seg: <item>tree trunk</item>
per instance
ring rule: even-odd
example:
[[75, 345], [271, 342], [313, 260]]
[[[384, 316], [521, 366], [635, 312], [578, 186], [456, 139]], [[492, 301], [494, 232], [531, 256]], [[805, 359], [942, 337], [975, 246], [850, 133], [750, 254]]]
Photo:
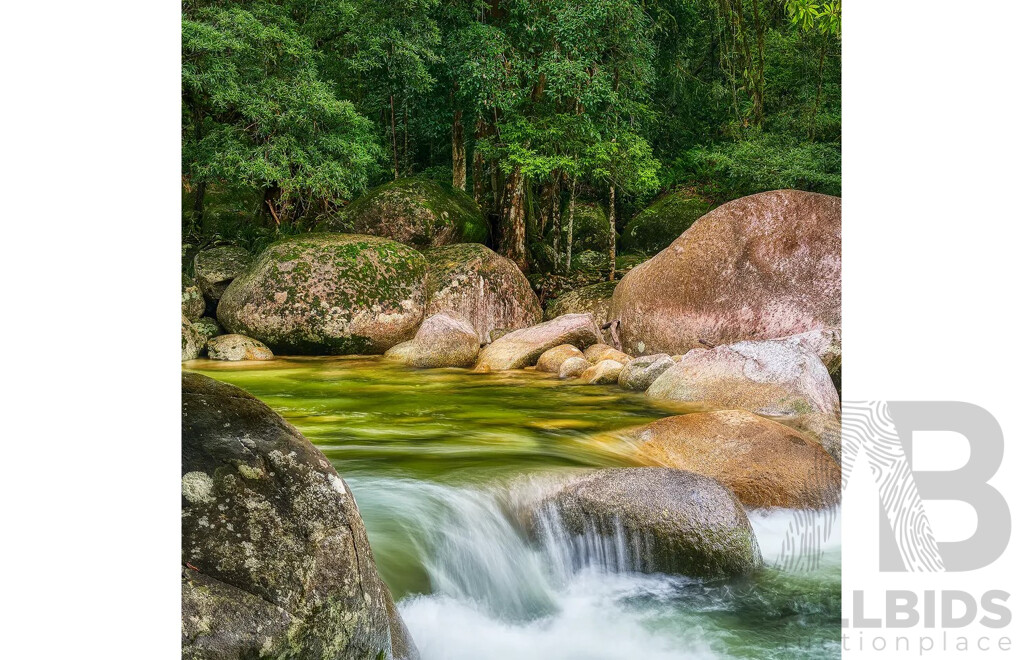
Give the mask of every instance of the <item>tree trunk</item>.
[[573, 240], [573, 229], [577, 190], [577, 181], [575, 176], [572, 181], [571, 188], [569, 211], [569, 216], [567, 225], [566, 246], [566, 272], [570, 272], [571, 268], [571, 263]]
[[399, 175], [399, 159], [397, 147], [396, 122], [395, 117], [394, 98], [392, 94], [390, 97], [391, 123], [392, 142], [393, 150], [393, 157], [394, 179], [398, 181]]
[[499, 232], [499, 254], [513, 261], [525, 273], [528, 268], [525, 246], [526, 231], [525, 220], [524, 191], [524, 182], [520, 168], [516, 167], [506, 178], [504, 198], [501, 213], [501, 226]]
[[551, 201], [552, 230], [553, 234], [553, 248], [555, 257], [553, 265], [556, 273], [559, 269], [562, 225], [561, 220], [560, 189], [562, 177], [561, 171], [556, 176], [554, 186], [554, 190]]
[[614, 281], [615, 277], [616, 241], [615, 201], [616, 197], [614, 182], [610, 185], [609, 198], [609, 224], [610, 228], [609, 245], [610, 268], [609, 275], [609, 281]]
[[192, 220], [194, 229], [199, 234], [202, 230], [202, 226], [204, 211], [204, 202], [207, 182], [203, 181], [196, 185], [194, 192], [192, 214]]
[[452, 135], [452, 186], [458, 189], [466, 190], [466, 150], [463, 126], [462, 121], [462, 110], [456, 110], [453, 112]]
[[479, 148], [479, 144], [486, 136], [486, 124], [482, 118], [478, 117], [475, 127], [474, 136], [473, 180], [473, 188], [474, 198], [478, 205], [483, 206], [483, 200], [485, 193], [485, 160]]
[[764, 111], [764, 90], [765, 86], [764, 73], [764, 26], [760, 16], [759, 4], [758, 0], [752, 0], [752, 4], [758, 53], [757, 70], [755, 85], [757, 92], [757, 101], [755, 105], [755, 121], [759, 124], [763, 123]]
[[816, 115], [819, 108], [822, 90], [823, 74], [823, 67], [826, 50], [826, 42], [823, 38], [819, 56], [819, 63], [817, 75], [817, 89], [815, 101], [812, 111], [810, 121], [810, 139], [813, 143], [816, 135]]

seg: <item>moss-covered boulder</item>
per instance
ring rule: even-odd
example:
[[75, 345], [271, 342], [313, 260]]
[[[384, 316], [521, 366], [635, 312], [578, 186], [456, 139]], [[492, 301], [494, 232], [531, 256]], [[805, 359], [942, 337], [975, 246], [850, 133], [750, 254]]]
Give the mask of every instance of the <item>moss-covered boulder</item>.
[[197, 282], [206, 300], [215, 307], [229, 284], [249, 267], [251, 260], [249, 253], [243, 248], [231, 246], [220, 246], [199, 252], [194, 259], [194, 270]]
[[193, 326], [203, 340], [204, 345], [210, 339], [219, 335], [224, 334], [224, 330], [215, 318], [205, 316], [192, 323]]
[[428, 249], [425, 253], [428, 264], [428, 273], [425, 285], [427, 302], [426, 315], [445, 314], [468, 321], [476, 330], [481, 344], [493, 341], [497, 330], [510, 331], [532, 326], [542, 319], [540, 303], [528, 280], [514, 262], [477, 243], [467, 243]]
[[205, 341], [189, 320], [182, 313], [181, 326], [182, 345], [181, 348], [181, 360], [186, 361], [198, 358], [205, 345]]
[[824, 508], [840, 503], [841, 471], [838, 464], [817, 441], [789, 427], [742, 410], [726, 410], [667, 417], [631, 431], [629, 435], [637, 444], [642, 455], [654, 464], [686, 470], [714, 478], [731, 490], [746, 507]]
[[621, 239], [621, 247], [624, 251], [654, 254], [666, 248], [697, 220], [713, 208], [713, 203], [687, 190], [679, 190], [664, 195], [636, 215], [624, 228]]
[[403, 178], [372, 189], [354, 201], [337, 214], [320, 222], [317, 229], [321, 231], [367, 234], [384, 237], [420, 248], [470, 242], [485, 242], [488, 237], [487, 225], [483, 213], [470, 195], [465, 192], [425, 178]]
[[272, 351], [262, 343], [252, 338], [237, 334], [225, 334], [210, 339], [206, 345], [208, 356], [211, 360], [231, 361], [243, 361], [270, 360], [274, 357]]
[[183, 278], [182, 283], [181, 296], [182, 311], [183, 316], [190, 321], [195, 321], [202, 317], [206, 306], [204, 298], [199, 287], [194, 280]]
[[601, 252], [588, 249], [580, 252], [574, 252], [571, 261], [571, 271], [596, 272], [607, 272], [610, 268], [610, 261], [609, 254], [605, 251]]
[[554, 300], [549, 302], [545, 311], [545, 321], [565, 314], [586, 313], [592, 313], [598, 323], [602, 325], [608, 321], [608, 312], [612, 296], [617, 282], [601, 282], [564, 293]]
[[350, 489], [325, 456], [279, 415], [243, 390], [197, 374], [182, 373], [182, 468], [181, 475], [182, 658], [225, 659], [276, 657], [337, 659], [394, 657], [394, 648], [412, 648], [407, 641], [392, 638], [401, 628], [390, 593], [378, 575], [366, 532]]
[[296, 236], [277, 242], [266, 249], [248, 271], [230, 284], [218, 305], [217, 318], [228, 331], [258, 339], [278, 354], [379, 354], [396, 344], [412, 337], [424, 317], [426, 261], [419, 252], [403, 244], [374, 236], [320, 233]]
[[763, 564], [759, 546], [743, 507], [731, 492], [714, 479], [686, 471], [666, 468], [644, 467], [601, 470], [570, 483], [543, 502], [535, 515], [535, 527], [560, 529], [579, 539], [577, 547], [594, 549], [594, 556], [587, 559], [644, 572], [665, 572], [697, 577], [716, 577], [751, 573]]
[[[577, 202], [573, 222], [573, 252], [593, 251], [607, 253], [609, 248], [610, 227], [607, 212], [600, 204], [588, 202]], [[568, 225], [569, 211], [566, 207], [561, 214], [563, 231], [568, 232]]]

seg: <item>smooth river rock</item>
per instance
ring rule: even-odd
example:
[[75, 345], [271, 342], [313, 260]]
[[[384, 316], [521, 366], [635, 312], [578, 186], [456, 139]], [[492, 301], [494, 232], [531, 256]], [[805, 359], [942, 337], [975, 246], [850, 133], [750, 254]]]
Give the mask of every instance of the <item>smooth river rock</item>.
[[588, 368], [580, 374], [579, 379], [580, 384], [608, 384], [617, 383], [619, 375], [623, 368], [623, 363], [610, 359], [605, 359], [599, 361]]
[[578, 348], [570, 344], [564, 344], [550, 349], [544, 352], [537, 361], [536, 368], [538, 372], [559, 373], [562, 364], [567, 360], [574, 357], [583, 358], [583, 352]]
[[269, 407], [239, 388], [188, 372], [182, 374], [182, 475], [181, 479], [182, 657], [187, 659], [310, 658], [339, 660], [395, 657], [394, 648], [408, 648], [405, 658], [417, 655], [409, 640], [394, 640], [395, 631], [404, 631], [388, 590], [378, 575], [364, 526], [349, 488], [323, 454]]
[[589, 346], [599, 340], [600, 332], [591, 313], [565, 315], [543, 323], [506, 334], [483, 349], [476, 364], [475, 371], [480, 372], [498, 371], [523, 368], [534, 365], [544, 352], [561, 344], [570, 344], [577, 347]]
[[412, 340], [396, 345], [385, 352], [385, 357], [399, 361], [410, 366], [421, 368], [459, 367], [468, 367], [473, 366], [480, 349], [477, 333], [473, 327], [465, 321], [442, 314], [437, 314], [425, 320]]
[[677, 363], [668, 354], [657, 354], [649, 356], [642, 356], [631, 360], [624, 366], [619, 375], [618, 382], [619, 386], [629, 390], [642, 391], [647, 390], [659, 376]]
[[237, 334], [226, 334], [209, 339], [206, 345], [208, 356], [211, 360], [234, 361], [263, 360], [271, 360], [274, 356], [272, 352], [266, 345], [252, 338]]
[[479, 244], [458, 244], [427, 250], [428, 272], [425, 284], [427, 315], [445, 314], [468, 321], [477, 331], [480, 345], [495, 340], [498, 334], [528, 327], [540, 322], [542, 317], [540, 302], [522, 271], [510, 260]]
[[687, 471], [667, 468], [642, 467], [605, 469], [571, 482], [553, 495], [538, 508], [535, 525], [542, 527], [554, 517], [558, 525], [572, 535], [613, 539], [620, 534], [625, 538], [630, 568], [644, 572], [666, 572], [698, 577], [730, 576], [750, 573], [762, 565], [760, 549], [743, 507], [733, 494], [714, 479]]
[[722, 345], [741, 341], [779, 338], [821, 328], [841, 327], [841, 199], [827, 195], [791, 190], [779, 190], [744, 197], [725, 204], [704, 215], [669, 246], [648, 261], [629, 271], [616, 288], [608, 317], [620, 321], [619, 330], [623, 349], [631, 354], [684, 353], [693, 348]]
[[396, 344], [411, 338], [423, 320], [425, 301], [423, 283], [426, 272], [426, 259], [412, 248], [394, 241], [372, 236], [336, 234], [303, 234], [280, 241], [267, 248], [248, 271], [229, 285], [218, 306], [217, 318], [228, 331], [258, 339], [278, 354], [379, 354]]
[[584, 357], [570, 357], [561, 364], [559, 368], [559, 378], [563, 380], [571, 378], [577, 378], [592, 366]]
[[825, 508], [839, 503], [841, 494], [841, 470], [838, 464], [817, 441], [787, 426], [742, 410], [727, 410], [675, 416], [661, 419], [633, 430], [629, 434], [637, 443], [642, 455], [656, 464], [690, 471], [716, 479], [732, 491], [746, 507]]
[[584, 357], [593, 364], [595, 364], [603, 360], [613, 360], [622, 364], [626, 364], [631, 360], [630, 356], [622, 352], [607, 344], [599, 343], [587, 347], [584, 353]]
[[820, 413], [839, 418], [840, 400], [827, 370], [816, 354], [798, 344], [770, 341], [749, 341], [706, 349], [693, 349], [662, 374], [647, 390], [647, 396], [657, 399], [696, 403], [713, 408], [738, 408], [769, 416], [788, 416]]

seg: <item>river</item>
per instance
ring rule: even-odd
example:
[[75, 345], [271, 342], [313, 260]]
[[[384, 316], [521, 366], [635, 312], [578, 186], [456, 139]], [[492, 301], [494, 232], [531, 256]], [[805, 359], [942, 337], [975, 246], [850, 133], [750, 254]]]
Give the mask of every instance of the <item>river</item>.
[[[529, 371], [479, 375], [462, 370], [413, 370], [373, 357], [321, 357], [238, 363], [194, 360], [183, 367], [243, 387], [280, 413], [325, 453], [349, 484], [363, 516], [377, 563], [425, 660], [661, 660], [689, 658], [839, 658], [840, 652], [840, 532], [837, 511], [804, 516], [792, 511], [749, 511], [767, 567], [756, 575], [742, 579], [704, 580], [630, 572], [620, 539], [573, 539], [551, 524], [532, 536], [526, 533], [522, 514], [539, 495], [574, 471], [638, 464], [631, 444], [614, 432], [677, 412], [613, 386], [581, 386]], [[802, 551], [787, 534], [798, 525], [817, 527], [819, 542]]]

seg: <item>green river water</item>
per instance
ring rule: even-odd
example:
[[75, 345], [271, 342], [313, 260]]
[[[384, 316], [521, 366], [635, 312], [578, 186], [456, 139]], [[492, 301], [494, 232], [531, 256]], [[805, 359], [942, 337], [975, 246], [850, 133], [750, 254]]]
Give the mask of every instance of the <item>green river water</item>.
[[424, 660], [516, 659], [599, 660], [710, 658], [837, 658], [840, 654], [840, 567], [838, 511], [810, 517], [824, 540], [818, 552], [782, 558], [787, 534], [809, 520], [789, 511], [749, 512], [767, 567], [752, 578], [712, 581], [633, 573], [611, 562], [580, 561], [578, 541], [557, 535], [532, 543], [523, 532], [520, 513], [536, 495], [569, 471], [636, 464], [631, 445], [614, 431], [686, 410], [661, 408], [641, 395], [609, 386], [579, 386], [529, 371], [482, 375], [456, 369], [414, 370], [371, 357], [321, 357], [238, 363], [195, 360], [183, 366], [244, 388], [279, 412], [325, 453], [349, 484], [363, 516], [380, 573], [392, 591]]

